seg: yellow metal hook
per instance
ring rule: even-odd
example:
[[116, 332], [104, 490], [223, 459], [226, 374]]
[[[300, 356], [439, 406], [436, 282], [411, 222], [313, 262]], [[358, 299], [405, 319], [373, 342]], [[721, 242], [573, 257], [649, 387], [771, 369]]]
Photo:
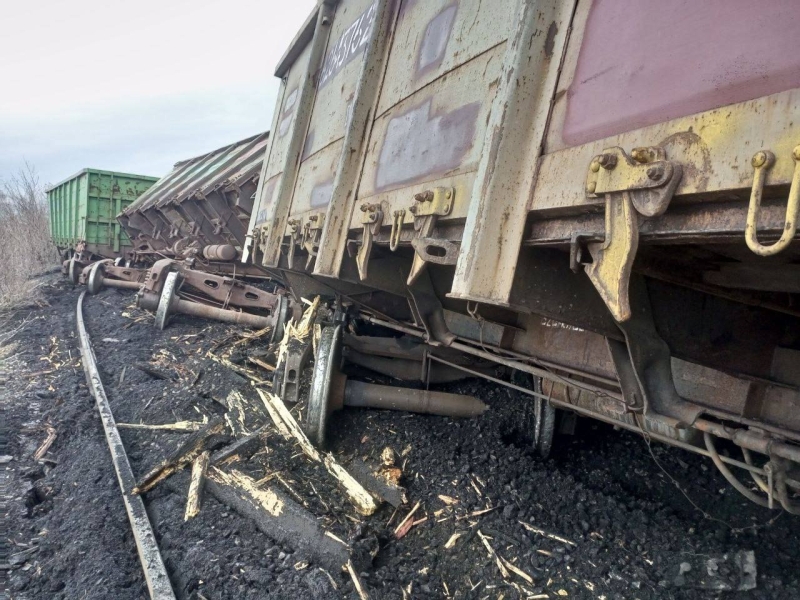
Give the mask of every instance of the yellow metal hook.
[[767, 172], [775, 162], [774, 154], [769, 151], [759, 151], [753, 157], [751, 163], [754, 168], [754, 177], [746, 223], [745, 234], [746, 242], [751, 251], [760, 256], [770, 256], [779, 253], [789, 245], [796, 234], [798, 215], [800, 215], [800, 144], [793, 149], [793, 158], [795, 162], [794, 172], [787, 202], [787, 208], [783, 232], [779, 240], [773, 244], [766, 246], [759, 243], [757, 237], [757, 227], [761, 205], [763, 190]]

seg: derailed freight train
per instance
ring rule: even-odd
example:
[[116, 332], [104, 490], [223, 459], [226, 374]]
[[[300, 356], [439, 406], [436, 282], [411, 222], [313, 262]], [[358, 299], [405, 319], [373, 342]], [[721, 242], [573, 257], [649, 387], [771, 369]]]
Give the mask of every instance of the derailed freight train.
[[[606, 421], [708, 455], [737, 489], [755, 502], [799, 512], [800, 450], [800, 242], [795, 238], [800, 199], [800, 4], [792, 0], [766, 0], [756, 8], [739, 0], [620, 2], [608, 0], [321, 0], [276, 67], [281, 88], [252, 211], [243, 260], [281, 277], [295, 297], [321, 295], [335, 306], [334, 330], [346, 319], [357, 334], [323, 333], [312, 390], [328, 390], [344, 344], [346, 359], [394, 376], [435, 381], [462, 375], [489, 377], [531, 396], [535, 407], [532, 430], [539, 452], [548, 452], [557, 408]], [[728, 456], [717, 451], [720, 437], [742, 453]]]

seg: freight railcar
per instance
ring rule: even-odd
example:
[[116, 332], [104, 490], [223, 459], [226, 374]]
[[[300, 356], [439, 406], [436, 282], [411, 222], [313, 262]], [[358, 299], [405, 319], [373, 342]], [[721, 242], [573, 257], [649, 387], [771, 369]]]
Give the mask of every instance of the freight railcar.
[[126, 207], [116, 217], [133, 242], [138, 259], [146, 262], [165, 257], [178, 259], [192, 256], [203, 262], [209, 271], [246, 271], [251, 275], [264, 275], [262, 270], [244, 267], [234, 261], [240, 254], [244, 243], [269, 133], [261, 133], [205, 154], [176, 163], [171, 172], [161, 179], [135, 202]]
[[[800, 4], [792, 0], [767, 0], [756, 7], [739, 0], [624, 2], [609, 0], [321, 0], [276, 67], [281, 88], [250, 222], [244, 262], [280, 272], [297, 297], [318, 294], [335, 300], [342, 313], [360, 323], [360, 346], [378, 370], [398, 374], [391, 360], [375, 361], [376, 349], [401, 336], [424, 341], [426, 350], [403, 359], [420, 361], [423, 379], [443, 363], [482, 376], [488, 371], [468, 368], [444, 356], [454, 352], [531, 376], [524, 385], [503, 375], [491, 377], [530, 396], [536, 408], [532, 426], [539, 451], [549, 450], [556, 407], [610, 422], [710, 456], [737, 489], [754, 501], [796, 512], [800, 450], [800, 245], [796, 235], [800, 196], [800, 57], [796, 51]], [[722, 456], [717, 450], [720, 438], [741, 448], [739, 457]]]
[[86, 168], [46, 190], [50, 214], [51, 239], [62, 254], [67, 270], [71, 267], [75, 280], [80, 269], [91, 261], [103, 258], [121, 258], [132, 248], [129, 237], [116, 220], [116, 215], [142, 195], [159, 178]]

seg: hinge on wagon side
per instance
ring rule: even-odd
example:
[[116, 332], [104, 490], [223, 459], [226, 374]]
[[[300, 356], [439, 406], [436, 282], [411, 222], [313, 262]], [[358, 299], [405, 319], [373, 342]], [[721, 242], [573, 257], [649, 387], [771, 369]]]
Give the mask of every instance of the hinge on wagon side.
[[368, 264], [372, 246], [373, 236], [378, 233], [383, 221], [383, 211], [380, 204], [364, 203], [359, 207], [362, 213], [361, 222], [363, 230], [362, 237], [362, 242], [356, 256], [356, 261], [360, 280], [365, 280], [368, 273]]
[[[458, 250], [456, 245], [446, 240], [438, 240], [430, 237], [435, 227], [439, 217], [449, 215], [454, 205], [455, 193], [454, 187], [437, 187], [432, 190], [426, 190], [415, 195], [413, 204], [409, 209], [414, 218], [414, 228], [417, 233], [411, 243], [415, 252], [407, 283], [411, 286], [419, 276], [428, 262], [440, 264], [454, 264], [457, 260]], [[432, 247], [436, 249], [435, 253], [431, 251]]]
[[307, 222], [304, 224], [303, 229], [301, 245], [306, 251], [308, 255], [306, 269], [308, 269], [318, 253], [321, 236], [325, 220], [325, 212], [319, 212], [310, 215]]
[[263, 263], [264, 257], [266, 256], [269, 234], [271, 227], [271, 223], [263, 223], [260, 227], [256, 226], [253, 231], [253, 240], [252, 244], [255, 251], [256, 249], [261, 256], [256, 256], [255, 252], [252, 260], [253, 264], [258, 264]]
[[289, 219], [287, 223], [287, 227], [289, 231], [289, 238], [287, 254], [287, 261], [289, 270], [293, 268], [295, 249], [298, 243], [300, 236], [301, 219]]
[[667, 160], [665, 150], [659, 147], [634, 148], [630, 156], [621, 148], [612, 146], [593, 158], [590, 164], [586, 184], [586, 192], [591, 197], [605, 196], [605, 239], [601, 242], [588, 243], [586, 247], [591, 257], [591, 263], [583, 265], [587, 274], [617, 322], [624, 322], [631, 318], [629, 286], [632, 267], [638, 247], [639, 231], [639, 215], [646, 218], [658, 216], [666, 211], [682, 175], [681, 165]]

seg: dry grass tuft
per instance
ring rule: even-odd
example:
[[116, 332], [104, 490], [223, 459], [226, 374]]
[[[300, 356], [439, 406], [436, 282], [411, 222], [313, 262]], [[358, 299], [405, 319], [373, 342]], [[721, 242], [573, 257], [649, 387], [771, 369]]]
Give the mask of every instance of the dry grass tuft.
[[58, 252], [50, 238], [48, 209], [44, 189], [36, 172], [30, 165], [26, 167], [0, 184], [0, 310], [5, 310], [29, 303], [36, 299], [38, 283], [31, 278], [58, 265]]

